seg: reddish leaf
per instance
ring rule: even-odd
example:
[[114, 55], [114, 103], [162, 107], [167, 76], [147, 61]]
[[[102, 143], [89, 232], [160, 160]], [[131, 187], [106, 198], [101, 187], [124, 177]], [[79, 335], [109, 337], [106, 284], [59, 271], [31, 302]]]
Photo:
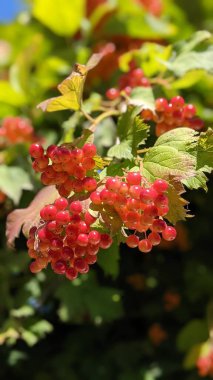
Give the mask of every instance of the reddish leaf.
[[9, 247], [14, 247], [14, 243], [15, 239], [19, 236], [21, 229], [26, 237], [30, 229], [33, 225], [38, 225], [40, 217], [40, 210], [44, 205], [52, 203], [59, 195], [57, 191], [54, 186], [48, 186], [39, 191], [39, 193], [35, 197], [28, 207], [24, 209], [19, 209], [15, 210], [8, 215], [7, 219], [6, 228], [6, 232], [7, 242]]

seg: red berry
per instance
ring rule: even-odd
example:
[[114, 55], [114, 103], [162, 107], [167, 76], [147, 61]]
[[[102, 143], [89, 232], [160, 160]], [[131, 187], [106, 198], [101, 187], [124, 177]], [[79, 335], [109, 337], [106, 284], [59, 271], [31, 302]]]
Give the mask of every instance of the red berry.
[[91, 193], [90, 196], [91, 201], [96, 205], [100, 205], [102, 201], [100, 197], [100, 193], [99, 191], [95, 191]]
[[70, 208], [71, 213], [75, 214], [79, 214], [81, 213], [83, 208], [82, 209], [82, 205], [80, 201], [73, 201], [72, 203], [71, 201]]
[[57, 212], [57, 208], [53, 205], [49, 205], [45, 206], [41, 209], [40, 214], [40, 215], [43, 220], [48, 221], [53, 220], [55, 217]]
[[62, 197], [61, 197], [57, 199], [56, 199], [54, 203], [54, 204], [58, 211], [62, 211], [66, 209], [68, 205], [68, 202], [66, 198]]
[[33, 143], [30, 147], [29, 152], [31, 157], [36, 158], [40, 158], [44, 155], [44, 151], [43, 147], [39, 144], [35, 143], [34, 145]]
[[146, 204], [152, 203], [155, 199], [157, 195], [157, 193], [155, 189], [151, 188], [143, 188], [142, 190], [141, 188], [140, 199], [141, 201]]
[[117, 178], [110, 177], [112, 178], [108, 178], [106, 182], [106, 188], [110, 191], [115, 192], [119, 191], [121, 185], [121, 181]]
[[118, 89], [114, 88], [111, 88], [107, 90], [106, 93], [106, 97], [110, 100], [114, 100], [120, 96], [120, 93]]
[[77, 278], [78, 274], [77, 270], [74, 268], [66, 268], [66, 278], [72, 281], [73, 280]]
[[139, 242], [139, 238], [135, 235], [131, 235], [127, 237], [126, 242], [127, 245], [132, 248], [136, 248], [138, 246]]
[[83, 246], [83, 247], [88, 245], [88, 235], [86, 234], [79, 234], [77, 240], [78, 241], [76, 241], [79, 246]]
[[140, 240], [140, 241], [138, 245], [139, 250], [144, 253], [147, 253], [151, 251], [152, 247], [152, 246], [151, 242], [147, 239], [144, 239]]
[[165, 112], [168, 106], [168, 103], [166, 99], [164, 98], [160, 98], [156, 99], [155, 103], [155, 107], [157, 112]]
[[164, 240], [171, 241], [175, 239], [177, 234], [176, 230], [175, 228], [171, 226], [167, 226], [162, 233], [162, 235], [164, 239]]
[[105, 249], [109, 248], [111, 246], [112, 242], [113, 242], [111, 237], [107, 234], [101, 234], [100, 247], [100, 248]]
[[157, 219], [153, 221], [152, 228], [151, 226], [152, 231], [157, 232], [162, 232], [166, 229], [166, 225], [167, 226], [165, 221], [161, 219]]
[[96, 190], [97, 186], [97, 182], [94, 178], [90, 177], [86, 177], [83, 181], [83, 187], [85, 191], [91, 192]]
[[61, 211], [57, 212], [56, 216], [56, 220], [58, 223], [59, 224], [65, 225], [69, 223], [70, 221], [70, 216], [69, 211], [64, 210], [66, 211]]
[[82, 149], [85, 157], [89, 158], [93, 158], [96, 155], [97, 151], [96, 147], [95, 145], [91, 143], [88, 143], [84, 145]]
[[88, 240], [90, 244], [99, 244], [101, 239], [101, 236], [99, 232], [94, 230], [90, 232], [89, 231]]
[[185, 103], [185, 102], [183, 98], [183, 97], [180, 96], [176, 96], [172, 98], [170, 102], [175, 109], [178, 109], [183, 107]]
[[187, 118], [191, 118], [195, 116], [196, 112], [196, 107], [194, 105], [190, 104], [189, 104], [185, 106], [183, 112], [184, 117]]
[[128, 172], [126, 179], [129, 185], [140, 185], [141, 183], [141, 177], [140, 172]]
[[153, 246], [159, 245], [161, 241], [161, 236], [156, 232], [152, 232], [148, 235], [148, 239]]
[[153, 187], [158, 193], [162, 193], [167, 191], [168, 189], [169, 183], [164, 180], [159, 179], [155, 180], [155, 181], [152, 186], [153, 186]]

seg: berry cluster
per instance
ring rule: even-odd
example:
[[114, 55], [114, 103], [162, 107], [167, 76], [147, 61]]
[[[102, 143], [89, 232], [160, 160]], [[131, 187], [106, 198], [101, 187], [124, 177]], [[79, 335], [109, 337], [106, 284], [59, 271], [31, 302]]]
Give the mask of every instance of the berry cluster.
[[3, 120], [2, 125], [0, 129], [0, 138], [7, 142], [8, 143], [20, 143], [31, 142], [35, 141], [35, 137], [33, 128], [29, 121], [23, 118], [19, 117], [8, 117]]
[[138, 87], [142, 86], [143, 87], [149, 87], [150, 85], [149, 79], [145, 77], [142, 69], [140, 68], [135, 68], [133, 62], [133, 68], [132, 68], [126, 73], [121, 76], [119, 80], [118, 87], [119, 88], [111, 88], [106, 91], [106, 97], [110, 100], [114, 100], [118, 98], [119, 98], [121, 90], [122, 91], [123, 91], [128, 95], [130, 95], [134, 87]]
[[199, 376], [204, 377], [208, 376], [213, 377], [213, 350], [212, 350], [205, 356], [201, 356], [198, 360], [196, 364], [197, 364], [198, 372], [199, 372]]
[[36, 273], [47, 267], [50, 262], [53, 272], [64, 275], [70, 280], [74, 280], [78, 275], [78, 273], [87, 273], [89, 270], [89, 265], [94, 264], [97, 260], [97, 255], [99, 248], [108, 249], [112, 243], [111, 237], [107, 234], [102, 234], [92, 228], [92, 225], [96, 219], [87, 211], [83, 211], [82, 205], [80, 201], [73, 201], [61, 197], [55, 200], [54, 204], [44, 206], [40, 212], [41, 221], [38, 228], [33, 226], [29, 233], [29, 238], [27, 242], [29, 256], [35, 260], [30, 265], [31, 272]]
[[75, 147], [71, 149], [65, 146], [60, 146], [50, 145], [45, 152], [42, 146], [38, 144], [32, 144], [30, 148], [30, 155], [34, 160], [32, 165], [34, 170], [37, 172], [41, 172], [41, 182], [45, 185], [55, 185], [58, 191], [61, 196], [68, 197], [72, 191], [76, 193], [83, 192], [93, 192], [97, 187], [97, 181], [92, 177], [86, 175], [95, 168], [95, 162], [94, 157], [96, 154], [96, 149], [95, 145], [88, 143], [83, 146], [82, 149]]
[[204, 126], [204, 122], [200, 118], [196, 116], [196, 107], [192, 104], [186, 104], [182, 96], [175, 96], [169, 102], [164, 98], [160, 98], [156, 99], [155, 104], [155, 114], [150, 110], [144, 109], [141, 113], [141, 117], [146, 121], [154, 121], [156, 124], [156, 135], [159, 136], [164, 133], [172, 129], [183, 126], [191, 128], [197, 130], [201, 130]]
[[117, 212], [123, 223], [123, 228], [134, 231], [135, 232], [126, 238], [126, 243], [129, 247], [134, 248], [138, 247], [140, 251], [145, 253], [151, 251], [152, 247], [158, 245], [161, 240], [161, 234], [164, 239], [168, 241], [174, 240], [176, 236], [176, 231], [174, 227], [167, 225], [163, 218], [169, 211], [168, 198], [166, 194], [168, 187], [168, 183], [163, 180], [156, 180], [153, 184], [149, 184], [140, 174], [139, 172], [128, 172], [124, 181], [117, 177], [109, 177], [106, 181], [104, 188], [101, 191], [97, 190], [91, 193], [90, 198], [93, 204], [100, 208], [105, 204], [110, 206]]

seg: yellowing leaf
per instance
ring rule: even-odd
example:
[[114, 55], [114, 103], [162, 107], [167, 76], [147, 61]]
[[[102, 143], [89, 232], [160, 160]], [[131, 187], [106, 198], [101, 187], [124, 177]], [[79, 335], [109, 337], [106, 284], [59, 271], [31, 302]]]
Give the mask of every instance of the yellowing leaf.
[[97, 169], [103, 169], [104, 167], [109, 165], [109, 162], [105, 160], [101, 157], [100, 156], [96, 156], [92, 159], [94, 159], [96, 166]]
[[87, 64], [88, 65], [75, 64], [73, 70], [69, 76], [63, 81], [58, 85], [58, 89], [62, 95], [57, 97], [51, 98], [44, 101], [37, 106], [37, 108], [41, 108], [44, 112], [45, 111], [51, 112], [68, 109], [77, 110], [81, 109], [82, 97], [84, 85], [88, 71], [95, 67], [100, 61], [104, 54], [94, 54], [90, 59]]
[[175, 181], [173, 178], [171, 181], [170, 179], [170, 184], [168, 192], [169, 206], [169, 211], [166, 217], [172, 224], [176, 224], [177, 221], [186, 219], [186, 217], [189, 217], [188, 212], [188, 210], [184, 207], [188, 205], [188, 201], [187, 201], [183, 198], [181, 196], [185, 191], [183, 186], [180, 181]]

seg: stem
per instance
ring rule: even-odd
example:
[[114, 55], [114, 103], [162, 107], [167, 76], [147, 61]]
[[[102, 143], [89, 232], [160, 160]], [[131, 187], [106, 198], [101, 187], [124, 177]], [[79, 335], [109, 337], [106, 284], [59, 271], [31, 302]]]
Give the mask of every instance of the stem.
[[94, 132], [98, 124], [104, 119], [110, 116], [115, 116], [120, 114], [121, 113], [117, 110], [113, 109], [109, 110], [106, 110], [108, 111], [104, 112], [101, 114], [95, 119], [93, 119], [92, 123], [89, 129], [93, 132]]
[[148, 152], [150, 149], [151, 148], [143, 148], [145, 149], [137, 150], [137, 153], [140, 154]]
[[89, 115], [86, 111], [81, 108], [81, 111], [83, 115], [84, 115], [86, 119], [93, 123], [95, 122], [95, 119]]

